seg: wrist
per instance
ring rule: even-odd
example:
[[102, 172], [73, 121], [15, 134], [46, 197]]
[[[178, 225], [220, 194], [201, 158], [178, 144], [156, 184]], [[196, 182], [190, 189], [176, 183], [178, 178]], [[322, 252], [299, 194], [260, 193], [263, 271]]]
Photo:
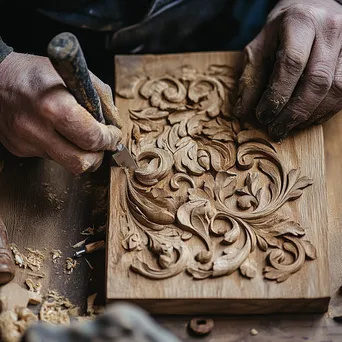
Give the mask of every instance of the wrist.
[[14, 49], [6, 45], [3, 41], [1, 37], [0, 38], [0, 64], [13, 50]]

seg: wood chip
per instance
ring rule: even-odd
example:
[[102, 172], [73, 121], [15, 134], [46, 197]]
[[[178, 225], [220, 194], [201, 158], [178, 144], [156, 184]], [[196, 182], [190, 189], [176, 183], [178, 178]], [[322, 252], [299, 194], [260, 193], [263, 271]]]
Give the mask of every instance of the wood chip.
[[38, 250], [26, 247], [25, 249], [27, 253], [26, 255], [19, 251], [19, 250], [18, 246], [12, 243], [10, 246], [12, 252], [14, 256], [14, 260], [17, 265], [21, 268], [27, 269], [27, 268], [35, 272], [40, 270], [46, 257], [44, 253]]
[[69, 257], [67, 259], [66, 257], [65, 266], [65, 273], [70, 274], [73, 272], [77, 265], [77, 261]]
[[254, 336], [258, 335], [259, 331], [258, 333], [258, 330], [257, 330], [253, 328], [253, 329], [250, 330], [250, 335]]
[[59, 260], [58, 259], [62, 257], [62, 252], [59, 250], [54, 249], [50, 252], [51, 258], [53, 263], [55, 263]]
[[35, 283], [32, 279], [28, 278], [25, 281], [25, 283], [27, 286], [29, 290], [29, 291], [37, 293], [41, 294], [40, 293], [42, 287], [42, 284], [39, 282]]

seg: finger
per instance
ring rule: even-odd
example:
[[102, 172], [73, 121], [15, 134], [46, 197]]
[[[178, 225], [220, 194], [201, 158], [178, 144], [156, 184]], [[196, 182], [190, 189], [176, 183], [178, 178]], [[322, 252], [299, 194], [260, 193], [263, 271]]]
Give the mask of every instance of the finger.
[[121, 131], [116, 126], [107, 126], [98, 122], [81, 106], [77, 103], [73, 96], [64, 90], [60, 90], [55, 89], [52, 96], [46, 96], [44, 100], [40, 102], [40, 110], [44, 116], [48, 118], [52, 123], [53, 127], [62, 135], [67, 139], [82, 149], [88, 151], [94, 151], [115, 150], [122, 137]]
[[[242, 119], [249, 117], [254, 110], [266, 86], [270, 71], [271, 60], [276, 50], [276, 21], [264, 28], [252, 42], [245, 47], [245, 66], [239, 82], [238, 97], [234, 110], [236, 116]], [[269, 41], [274, 43], [269, 44]]]
[[51, 159], [55, 161], [61, 165], [67, 170], [72, 173], [76, 175], [81, 174], [85, 172], [92, 172], [98, 169], [102, 162], [104, 153], [102, 152], [87, 152], [72, 144], [65, 139], [56, 132], [53, 134], [49, 134], [49, 136], [41, 142], [41, 146], [44, 148], [45, 152]]
[[304, 123], [309, 120], [311, 116], [325, 97], [331, 87], [333, 81], [336, 64], [339, 52], [335, 48], [339, 34], [333, 35], [331, 31], [329, 35], [330, 40], [316, 38], [310, 58], [307, 64], [307, 70], [299, 82], [292, 97], [281, 113], [275, 119], [269, 126], [269, 132], [271, 137], [275, 140], [283, 140], [291, 130], [300, 124]]
[[280, 33], [281, 41], [279, 49], [276, 55], [276, 60], [272, 74], [266, 90], [261, 98], [256, 110], [256, 114], [258, 119], [261, 123], [266, 124], [270, 122], [278, 115], [290, 98], [297, 83], [301, 76], [309, 58], [315, 35], [315, 31], [313, 26], [304, 21], [299, 21], [297, 17], [289, 17], [284, 19], [281, 26]]
[[341, 51], [337, 60], [336, 67], [332, 84], [331, 88], [325, 98], [319, 105], [310, 119], [307, 124], [307, 127], [315, 123], [321, 123], [325, 121], [331, 117], [335, 114], [341, 109], [342, 87], [342, 56]]
[[113, 97], [111, 87], [100, 80], [97, 76], [90, 72], [90, 76], [94, 86], [100, 98], [103, 112], [105, 118], [107, 123], [117, 126], [118, 128], [122, 128], [123, 124], [121, 118], [120, 118], [118, 109], [115, 105], [113, 101]]

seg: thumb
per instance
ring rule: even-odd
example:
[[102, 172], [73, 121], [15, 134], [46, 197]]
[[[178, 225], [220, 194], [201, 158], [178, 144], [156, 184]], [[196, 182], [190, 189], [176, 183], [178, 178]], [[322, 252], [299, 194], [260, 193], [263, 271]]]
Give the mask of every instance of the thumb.
[[270, 23], [263, 28], [263, 29], [253, 41], [248, 44], [244, 50], [245, 58], [245, 65], [241, 76], [239, 80], [238, 91], [238, 97], [234, 111], [236, 116], [242, 119], [249, 119], [255, 116], [255, 109], [267, 85], [269, 77], [272, 71], [273, 65], [272, 59], [274, 59], [276, 48], [275, 42], [278, 41], [272, 37], [278, 33], [274, 24], [275, 23]]
[[122, 128], [122, 121], [119, 115], [118, 109], [115, 105], [113, 99], [112, 91], [110, 86], [102, 81], [96, 76], [91, 72], [89, 71], [92, 82], [100, 98], [103, 114], [107, 123], [113, 125], [117, 126], [118, 128]]

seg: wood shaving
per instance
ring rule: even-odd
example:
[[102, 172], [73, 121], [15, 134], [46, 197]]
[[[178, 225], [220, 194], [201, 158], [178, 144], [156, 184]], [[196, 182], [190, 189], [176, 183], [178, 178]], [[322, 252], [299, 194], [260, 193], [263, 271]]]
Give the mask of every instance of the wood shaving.
[[27, 286], [29, 291], [37, 293], [39, 293], [39, 295], [42, 288], [42, 284], [39, 282], [35, 283], [32, 279], [28, 278], [25, 281], [26, 286]]
[[4, 311], [0, 316], [0, 340], [3, 342], [19, 342], [22, 335], [30, 325], [36, 322], [38, 318], [30, 309], [26, 308], [16, 308], [13, 312], [12, 310]]
[[58, 259], [62, 257], [62, 252], [59, 250], [54, 249], [50, 252], [51, 258], [53, 263], [55, 263], [59, 260]]
[[95, 235], [96, 230], [94, 229], [96, 228], [94, 228], [89, 227], [85, 229], [81, 232], [81, 236], [82, 235], [88, 236]]
[[26, 255], [19, 251], [19, 250], [18, 246], [12, 243], [10, 246], [12, 252], [14, 256], [14, 260], [17, 265], [21, 268], [27, 269], [27, 268], [35, 272], [40, 270], [46, 257], [44, 253], [38, 250], [26, 247], [25, 249], [27, 253], [27, 255]]
[[77, 261], [69, 257], [67, 259], [66, 257], [65, 266], [65, 273], [70, 274], [73, 272], [77, 265]]
[[79, 248], [85, 245], [86, 242], [88, 238], [85, 239], [81, 241], [80, 241], [71, 247], [74, 248]]
[[55, 291], [50, 290], [44, 300], [41, 307], [39, 315], [40, 320], [45, 322], [49, 322], [53, 324], [69, 325], [71, 316], [78, 316], [78, 307], [72, 304], [69, 299], [63, 296], [59, 295], [59, 293]]
[[39, 278], [43, 278], [47, 275], [44, 272], [40, 273], [28, 272], [20, 271], [23, 273], [28, 276]]

